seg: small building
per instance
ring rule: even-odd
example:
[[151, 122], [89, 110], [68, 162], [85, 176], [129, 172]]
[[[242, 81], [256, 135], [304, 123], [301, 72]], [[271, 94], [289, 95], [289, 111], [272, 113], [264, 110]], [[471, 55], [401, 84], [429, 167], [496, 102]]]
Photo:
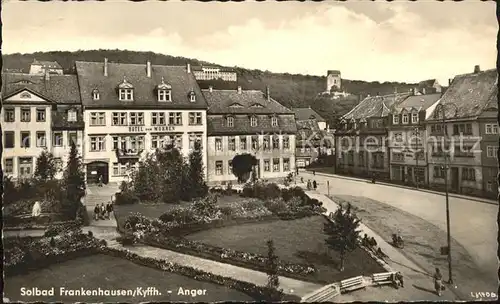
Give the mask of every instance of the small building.
[[38, 75], [39, 74], [47, 74], [45, 73], [63, 75], [63, 69], [59, 63], [55, 61], [39, 61], [35, 59], [34, 60], [32, 64], [31, 62], [29, 73], [30, 74]]
[[[497, 92], [498, 75], [496, 69], [481, 71], [477, 65], [472, 73], [460, 75], [455, 77], [427, 121], [429, 170], [429, 182], [431, 187], [444, 190], [446, 173], [448, 169], [448, 181], [450, 191], [458, 193], [495, 197], [498, 193], [497, 179], [498, 171], [497, 155], [498, 147], [498, 115]], [[445, 120], [443, 124], [443, 114], [442, 108], [444, 106]], [[445, 168], [445, 157], [447, 166]], [[442, 136], [447, 134], [447, 138]]]
[[265, 93], [255, 90], [244, 90], [240, 87], [235, 90], [216, 90], [212, 88], [202, 91], [209, 106], [207, 122], [208, 144], [207, 182], [210, 186], [238, 180], [232, 172], [232, 160], [236, 155], [246, 153], [254, 155], [258, 159], [258, 164], [254, 169], [257, 178], [269, 180], [282, 179], [295, 170], [295, 139], [297, 130], [294, 113], [270, 97], [269, 87]]
[[328, 69], [327, 74], [326, 92], [340, 92], [342, 89], [342, 85], [341, 72], [338, 70], [329, 70]]
[[227, 68], [216, 67], [208, 66], [193, 66], [192, 68], [194, 76], [198, 80], [204, 81], [209, 80], [220, 80], [232, 82], [237, 82], [237, 74], [234, 70]]
[[442, 87], [436, 79], [428, 79], [430, 80], [421, 81], [415, 89], [415, 94], [423, 94], [421, 95], [431, 94], [442, 93], [443, 90]]

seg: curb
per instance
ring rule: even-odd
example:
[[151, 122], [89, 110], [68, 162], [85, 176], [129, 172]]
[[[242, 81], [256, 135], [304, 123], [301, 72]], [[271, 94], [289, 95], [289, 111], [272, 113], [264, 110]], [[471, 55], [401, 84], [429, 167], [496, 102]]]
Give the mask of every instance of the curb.
[[[438, 191], [418, 188], [420, 189], [384, 182], [378, 182], [377, 180], [376, 184], [404, 189], [434, 194], [442, 196], [445, 196], [446, 194]], [[459, 195], [453, 193], [449, 193], [448, 196], [450, 197], [469, 200], [487, 204], [499, 206], [499, 202], [493, 200], [475, 197], [471, 196]], [[361, 178], [351, 177], [335, 174], [326, 173], [320, 172], [315, 172], [315, 174], [320, 176], [331, 177], [349, 180], [361, 182], [370, 182], [370, 180]], [[312, 174], [312, 170], [307, 170], [306, 173]]]

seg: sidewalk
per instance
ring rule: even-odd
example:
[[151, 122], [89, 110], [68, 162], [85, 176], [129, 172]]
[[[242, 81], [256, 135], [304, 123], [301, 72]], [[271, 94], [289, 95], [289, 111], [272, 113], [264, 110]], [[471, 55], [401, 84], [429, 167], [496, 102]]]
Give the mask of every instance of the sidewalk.
[[[419, 191], [443, 196], [447, 195], [445, 193], [433, 190], [418, 188], [402, 185], [384, 182], [376, 181], [376, 184], [387, 186], [396, 187], [415, 191]], [[448, 196], [451, 197], [469, 200], [478, 202], [483, 203], [495, 205], [499, 205], [499, 201], [495, 200], [484, 198], [469, 196], [458, 194], [453, 193], [449, 193]], [[316, 175], [349, 180], [363, 182], [372, 182], [368, 179], [341, 175], [331, 173], [315, 172]], [[302, 172], [309, 174], [312, 174], [312, 170], [306, 170]]]
[[[335, 302], [368, 301], [419, 301], [424, 300], [428, 301], [449, 300], [459, 300], [454, 293], [448, 289], [444, 291], [442, 297], [437, 296], [434, 292], [434, 288], [432, 274], [428, 274], [418, 266], [411, 261], [385, 240], [361, 223], [360, 226], [361, 235], [367, 234], [370, 237], [374, 237], [382, 251], [390, 257], [385, 260], [394, 271], [399, 271], [403, 274], [405, 283], [405, 288], [401, 289], [396, 289], [390, 286], [384, 287], [369, 287], [363, 290], [341, 295], [334, 298]], [[326, 196], [315, 191], [306, 191], [308, 196], [323, 202], [323, 207], [328, 210], [324, 213], [327, 215], [331, 212], [335, 212], [338, 206], [337, 204]]]

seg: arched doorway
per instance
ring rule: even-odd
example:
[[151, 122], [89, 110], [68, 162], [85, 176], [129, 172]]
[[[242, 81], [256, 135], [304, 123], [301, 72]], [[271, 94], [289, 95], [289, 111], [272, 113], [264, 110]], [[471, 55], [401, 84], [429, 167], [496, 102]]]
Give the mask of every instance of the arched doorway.
[[88, 163], [86, 167], [87, 175], [87, 183], [98, 183], [99, 176], [102, 176], [103, 182], [106, 185], [109, 181], [109, 164], [106, 162], [99, 161], [95, 161], [95, 162]]

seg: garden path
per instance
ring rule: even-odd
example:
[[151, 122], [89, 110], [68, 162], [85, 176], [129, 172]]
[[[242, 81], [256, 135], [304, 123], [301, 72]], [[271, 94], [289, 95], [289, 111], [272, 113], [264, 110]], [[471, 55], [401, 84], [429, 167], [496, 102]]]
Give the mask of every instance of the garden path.
[[[334, 298], [334, 302], [369, 301], [388, 301], [393, 302], [413, 300], [426, 300], [430, 301], [447, 300], [459, 300], [454, 293], [447, 289], [440, 298], [434, 293], [434, 289], [432, 275], [427, 273], [407, 258], [400, 252], [385, 240], [363, 224], [361, 222], [360, 227], [361, 235], [367, 234], [370, 237], [374, 237], [378, 245], [385, 254], [390, 257], [385, 260], [394, 271], [399, 271], [404, 275], [405, 288], [401, 289], [394, 289], [393, 287], [371, 288], [346, 294], [342, 294]], [[325, 215], [335, 212], [339, 205], [326, 196], [316, 191], [306, 191], [307, 195], [312, 198], [321, 201], [326, 209]]]

